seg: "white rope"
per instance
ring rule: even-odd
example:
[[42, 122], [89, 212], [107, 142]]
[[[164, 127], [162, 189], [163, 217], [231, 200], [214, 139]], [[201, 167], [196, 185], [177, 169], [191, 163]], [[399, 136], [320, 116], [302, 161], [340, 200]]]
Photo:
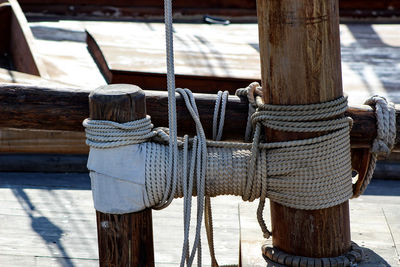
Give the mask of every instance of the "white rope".
[[[220, 141], [222, 137], [225, 118], [226, 105], [228, 100], [229, 92], [227, 91], [221, 92], [223, 91], [218, 91], [214, 109], [213, 122], [213, 141]], [[217, 261], [215, 253], [214, 238], [213, 225], [212, 210], [211, 197], [206, 195], [205, 200], [204, 216], [205, 218], [205, 226], [207, 237], [209, 249], [211, 260], [211, 267], [219, 267], [218, 261]], [[225, 267], [235, 267], [238, 265], [222, 265]], [[219, 123], [217, 122], [219, 118]]]
[[371, 156], [368, 167], [366, 175], [364, 180], [357, 195], [353, 197], [357, 197], [363, 194], [372, 179], [378, 157], [380, 155], [386, 157], [389, 155], [394, 146], [396, 137], [396, 114], [395, 107], [393, 103], [388, 101], [383, 97], [377, 96], [375, 95], [367, 100], [365, 104], [369, 105], [374, 108], [375, 112], [377, 129], [377, 135], [372, 145], [371, 152]]
[[[346, 118], [347, 123], [340, 124], [332, 131], [330, 125], [325, 125], [325, 121], [335, 122], [336, 118], [330, 118], [325, 114], [320, 124], [331, 132], [315, 138], [285, 142], [267, 143], [261, 143], [261, 129], [263, 124], [257, 111], [253, 116], [256, 128], [253, 144], [208, 141], [207, 166], [205, 184], [205, 196], [212, 196], [228, 194], [242, 196], [244, 200], [251, 201], [261, 198], [261, 207], [266, 197], [283, 205], [299, 209], [320, 209], [330, 207], [342, 203], [351, 197], [352, 192], [351, 177], [350, 143], [349, 139], [350, 121]], [[151, 148], [155, 146], [163, 146], [153, 143], [148, 143], [149, 156], [156, 150], [158, 154], [146, 160], [146, 171], [146, 189], [151, 199], [161, 199], [162, 195], [152, 196], [163, 192], [152, 187], [154, 179], [163, 184], [163, 175], [153, 170], [158, 170], [160, 162], [164, 162], [168, 156], [165, 150]], [[342, 97], [341, 101], [332, 101], [328, 105], [314, 106], [318, 113], [317, 117], [324, 113], [320, 109], [331, 109], [331, 113], [336, 117], [337, 111], [341, 109], [346, 99]], [[180, 185], [185, 178], [181, 175], [184, 171], [178, 171], [178, 186], [175, 197], [184, 197]], [[315, 121], [306, 121], [309, 125], [309, 132], [314, 132], [314, 128], [322, 128]], [[203, 197], [202, 188], [196, 187], [193, 193]], [[190, 163], [180, 164], [178, 168], [186, 168]], [[298, 123], [299, 117], [293, 116], [294, 124]], [[261, 209], [259, 209], [259, 221], [262, 222]], [[201, 178], [202, 184], [204, 180], [196, 173], [195, 180]], [[267, 237], [270, 233], [261, 225]], [[194, 117], [196, 124], [200, 126], [198, 118]], [[282, 115], [286, 122], [288, 115]], [[191, 110], [192, 116], [197, 114]], [[184, 97], [186, 102], [189, 102], [188, 98]], [[190, 158], [192, 163], [196, 158]], [[269, 108], [267, 105], [261, 108]], [[157, 205], [156, 202], [149, 205]], [[166, 186], [162, 184], [162, 189]]]
[[146, 118], [126, 123], [119, 123], [110, 121], [85, 119], [83, 122], [85, 129], [87, 139], [86, 140], [86, 145], [96, 148], [109, 148], [128, 145], [146, 142], [157, 134], [153, 131], [153, 125], [151, 122], [150, 116], [146, 116]]
[[[145, 185], [149, 201], [149, 207], [156, 207], [166, 199], [184, 197], [184, 214], [185, 233], [182, 257], [182, 262], [191, 265], [197, 250], [199, 258], [197, 263], [201, 264], [200, 236], [204, 196], [231, 195], [242, 196], [244, 200], [252, 201], [259, 198], [258, 220], [267, 238], [269, 233], [262, 218], [262, 210], [266, 197], [287, 207], [310, 210], [328, 208], [344, 202], [352, 196], [350, 146], [349, 135], [351, 120], [348, 118], [336, 119], [346, 104], [346, 98], [340, 99], [318, 105], [302, 106], [278, 106], [264, 105], [255, 97], [259, 109], [251, 116], [255, 131], [252, 144], [244, 143], [206, 141], [193, 95], [186, 89], [176, 89], [182, 96], [195, 122], [197, 134], [192, 140], [187, 135], [181, 140], [177, 139], [176, 174], [172, 183], [168, 171], [171, 154], [168, 146], [163, 145], [171, 139], [167, 132], [160, 129], [151, 130], [152, 125], [149, 117], [138, 121], [122, 124], [106, 121], [85, 120], [84, 124], [87, 132], [89, 145], [98, 149], [145, 142], [146, 146], [145, 175]], [[375, 98], [378, 130], [377, 140], [385, 143], [378, 146], [392, 149], [395, 138], [395, 113], [393, 105]], [[279, 129], [283, 127], [292, 131], [305, 130], [312, 133], [317, 129], [328, 133], [314, 138], [285, 142], [263, 143], [262, 128], [266, 125]], [[191, 202], [191, 196], [198, 196], [196, 235], [191, 253], [189, 255], [189, 233]], [[216, 129], [214, 133], [222, 133], [222, 129]], [[297, 111], [303, 115], [299, 116], [292, 112]], [[224, 114], [221, 110], [214, 114]], [[372, 166], [367, 172], [373, 172]], [[161, 143], [153, 142], [161, 139]], [[375, 165], [373, 159], [370, 166]], [[368, 180], [363, 188], [367, 186]]]
[[[193, 95], [188, 89], [175, 89], [173, 50], [172, 5], [171, 0], [164, 0], [166, 35], [169, 131], [153, 130], [149, 117], [141, 121], [123, 124], [87, 120], [83, 123], [87, 127], [88, 145], [99, 148], [106, 148], [146, 142], [145, 184], [150, 206], [156, 209], [166, 208], [175, 197], [184, 197], [184, 239], [180, 266], [191, 266], [197, 252], [197, 264], [201, 267], [201, 227], [205, 197], [228, 194], [241, 196], [246, 201], [260, 200], [257, 217], [265, 237], [269, 237], [269, 232], [262, 217], [266, 197], [285, 206], [300, 209], [321, 209], [331, 207], [347, 201], [352, 195], [350, 147], [349, 133], [351, 122], [348, 118], [336, 118], [345, 112], [347, 105], [347, 99], [343, 98], [321, 104], [282, 106], [263, 104], [260, 96], [256, 95], [261, 91], [258, 84], [252, 84], [245, 90], [239, 91], [238, 95], [247, 95], [249, 99], [249, 116], [252, 128], [246, 131], [247, 139], [254, 130], [253, 144], [225, 142], [207, 141], [204, 132]], [[191, 141], [187, 135], [180, 141], [177, 137], [176, 106], [175, 92], [181, 94], [196, 126], [196, 135]], [[328, 132], [323, 135], [310, 139], [282, 142], [262, 143], [262, 127], [268, 127], [275, 130], [297, 132]], [[226, 103], [228, 93], [219, 93], [215, 108], [213, 124], [213, 138], [218, 141], [222, 137]], [[197, 214], [196, 231], [191, 252], [189, 250], [189, 231], [191, 216], [191, 197], [197, 195]], [[379, 140], [376, 145], [376, 150], [381, 149], [385, 143], [389, 151], [393, 143], [384, 135], [391, 131], [382, 130], [382, 135], [378, 134]], [[147, 142], [150, 138], [168, 142], [168, 149], [161, 143]], [[217, 264], [214, 252], [212, 252], [213, 263]], [[376, 108], [383, 114], [387, 111], [383, 108]], [[384, 127], [392, 126], [392, 122], [384, 123]], [[211, 210], [206, 210], [209, 214], [211, 219]], [[212, 226], [211, 220], [205, 222]], [[256, 112], [251, 111], [256, 107]]]

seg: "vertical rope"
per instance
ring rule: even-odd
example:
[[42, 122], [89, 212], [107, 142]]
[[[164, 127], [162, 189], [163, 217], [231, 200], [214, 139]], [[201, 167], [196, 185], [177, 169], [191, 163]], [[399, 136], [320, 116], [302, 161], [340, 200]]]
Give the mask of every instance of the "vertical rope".
[[177, 179], [178, 154], [177, 137], [176, 107], [175, 88], [174, 58], [173, 49], [172, 7], [172, 0], [164, 0], [165, 18], [166, 47], [167, 58], [166, 56], [167, 70], [167, 78], [168, 100], [168, 113], [170, 134], [169, 137], [169, 159], [167, 171], [167, 183], [162, 200], [155, 208], [158, 209], [162, 209], [168, 206], [172, 202], [176, 187]]

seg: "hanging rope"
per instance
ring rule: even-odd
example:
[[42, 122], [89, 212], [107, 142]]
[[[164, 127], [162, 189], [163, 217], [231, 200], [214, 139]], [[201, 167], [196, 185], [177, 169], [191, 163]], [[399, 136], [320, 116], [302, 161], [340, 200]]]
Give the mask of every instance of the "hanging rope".
[[372, 179], [378, 157], [380, 155], [386, 157], [389, 155], [394, 146], [396, 137], [396, 115], [395, 108], [393, 103], [389, 102], [383, 97], [377, 96], [373, 96], [366, 101], [365, 104], [370, 106], [374, 109], [376, 118], [377, 130], [377, 135], [372, 145], [371, 151], [371, 155], [366, 175], [364, 180], [361, 186], [359, 191], [354, 193], [356, 194], [352, 197], [357, 197], [363, 194]]

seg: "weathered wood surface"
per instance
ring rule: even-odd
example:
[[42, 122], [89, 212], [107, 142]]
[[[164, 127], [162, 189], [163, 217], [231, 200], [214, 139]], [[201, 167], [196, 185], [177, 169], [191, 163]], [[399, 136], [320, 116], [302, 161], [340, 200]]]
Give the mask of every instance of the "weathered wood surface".
[[[100, 267], [117, 266], [154, 266], [154, 252], [152, 222], [152, 212], [150, 208], [139, 212], [126, 214], [108, 214], [96, 210], [99, 254]], [[141, 119], [146, 117], [146, 100], [144, 92], [138, 86], [126, 85], [110, 85], [98, 88], [92, 92], [89, 96], [90, 118], [96, 120], [109, 120], [123, 123]]]
[[[257, 42], [251, 46], [251, 38], [241, 35], [233, 28], [214, 28], [219, 32], [223, 32], [222, 37], [215, 34], [209, 34], [210, 29], [209, 25], [196, 25], [196, 31], [188, 24], [175, 28], [174, 39], [176, 82], [176, 87], [189, 88], [196, 92], [209, 93], [214, 93], [219, 90], [227, 90], [234, 93], [237, 88], [245, 87], [253, 81], [258, 80], [259, 72]], [[161, 23], [149, 28], [146, 24], [136, 24], [134, 28], [130, 25], [123, 24], [119, 30], [127, 31], [135, 34], [122, 36], [117, 33], [112, 34], [97, 30], [88, 27], [88, 35], [87, 39], [88, 47], [95, 59], [101, 71], [105, 76], [108, 83], [130, 83], [135, 84], [145, 89], [159, 89], [163, 90], [166, 83], [166, 74], [164, 32]], [[246, 28], [246, 25], [240, 25], [241, 28]]]
[[11, 12], [7, 19], [1, 27], [9, 27], [2, 34], [5, 38], [1, 39], [3, 49], [7, 47], [7, 51], [2, 52], [9, 54], [12, 61], [11, 65], [13, 69], [22, 72], [43, 77], [47, 77], [46, 66], [41, 61], [40, 57], [37, 57], [36, 52], [36, 47], [34, 42], [34, 38], [30, 29], [27, 21], [17, 1], [15, 0], [7, 0], [9, 1], [2, 0], [0, 3], [2, 5], [2, 9], [7, 9], [8, 5]]
[[[89, 178], [87, 174], [64, 174], [0, 173], [0, 216], [2, 223], [0, 230], [0, 262], [2, 267], [25, 267], [29, 266], [52, 267], [91, 267], [98, 266], [98, 260], [95, 216]], [[382, 266], [400, 266], [396, 250], [400, 245], [400, 220], [398, 211], [400, 207], [399, 181], [378, 181], [374, 180], [367, 190], [367, 194], [358, 199], [350, 201], [350, 206], [353, 240], [364, 247], [372, 250], [388, 263]], [[239, 252], [239, 221], [238, 206], [240, 202], [240, 230], [242, 257], [242, 267], [265, 267], [266, 263], [261, 255], [262, 235], [255, 217], [257, 203], [243, 203], [239, 197], [224, 196], [213, 199], [214, 221], [217, 259], [221, 265], [230, 264], [237, 264]], [[155, 256], [156, 267], [172, 267], [179, 266], [182, 246], [183, 226], [183, 199], [175, 199], [167, 209], [153, 212]], [[209, 267], [210, 259], [205, 243], [203, 249], [203, 266]], [[201, 240], [206, 240], [205, 232], [203, 228]], [[251, 260], [251, 264], [246, 265], [244, 259]], [[370, 267], [379, 265], [373, 263]], [[268, 223], [270, 218], [266, 217]]]
[[[235, 90], [242, 85], [244, 81], [260, 80], [260, 68], [257, 26], [253, 24], [234, 24], [229, 26], [196, 24], [178, 24], [174, 26], [176, 34], [175, 43], [176, 69], [178, 86], [187, 87], [198, 92], [208, 92], [223, 89]], [[379, 94], [387, 97], [395, 102], [400, 102], [400, 95], [397, 89], [400, 82], [400, 71], [396, 64], [400, 59], [400, 42], [397, 34], [400, 29], [399, 25], [388, 25], [348, 24], [341, 26], [341, 40], [344, 90], [349, 96], [351, 102], [360, 104], [368, 97], [374, 94]], [[88, 24], [86, 28], [91, 35], [89, 49], [95, 50], [98, 58], [102, 54], [104, 59], [99, 65], [109, 82], [127, 82], [140, 85], [145, 89], [163, 89], [165, 71], [164, 26], [159, 23], [124, 23], [114, 24], [110, 23], [102, 25]], [[129, 32], [134, 34], [120, 35], [118, 31]], [[192, 78], [197, 76], [204, 76], [204, 81]], [[100, 50], [92, 43], [94, 39]], [[193, 79], [183, 79], [187, 76]]]
[[[89, 116], [89, 109], [87, 101], [90, 91], [87, 90], [30, 86], [18, 84], [2, 84], [0, 88], [0, 113], [4, 116], [0, 116], [0, 127], [6, 127], [74, 131], [83, 131], [82, 121]], [[351, 134], [353, 147], [368, 147], [374, 138], [376, 133], [375, 117], [372, 108], [365, 106], [351, 106], [345, 114], [352, 117], [354, 122]], [[240, 141], [243, 137], [247, 118], [248, 104], [246, 99], [230, 95], [227, 106], [224, 138], [230, 140], [235, 139]], [[167, 113], [167, 91], [146, 91], [146, 105], [148, 112], [156, 126], [168, 126]], [[195, 94], [202, 122], [212, 121], [213, 111], [216, 95], [204, 94]], [[194, 125], [181, 97], [177, 95], [178, 129], [182, 132], [193, 134], [195, 130]], [[397, 131], [400, 131], [400, 107], [397, 105]], [[206, 135], [210, 138], [212, 130], [209, 124], [204, 125]], [[400, 150], [400, 135], [398, 133], [395, 150]]]
[[70, 131], [61, 131], [35, 130], [8, 128], [3, 128], [0, 132], [0, 153], [29, 153], [52, 154], [88, 154], [89, 149], [85, 142], [86, 138], [84, 132]]
[[[164, 51], [164, 25], [160, 23], [147, 23], [87, 21], [48, 21], [44, 22], [29, 22], [37, 45], [37, 54], [48, 67], [49, 76], [53, 80], [59, 81], [83, 88], [94, 88], [106, 84], [86, 46], [85, 28], [92, 34], [99, 44], [104, 43], [111, 50], [123, 49], [123, 54], [110, 55], [118, 65], [125, 65], [122, 69], [129, 72], [135, 70], [135, 60], [141, 62], [145, 60], [140, 53], [135, 50], [136, 36], [151, 36], [143, 41], [149, 47], [157, 47], [156, 51]], [[344, 90], [349, 96], [350, 103], [361, 104], [370, 96], [376, 94], [382, 95], [396, 103], [400, 103], [400, 94], [397, 89], [400, 82], [400, 69], [396, 66], [400, 59], [400, 42], [398, 36], [400, 26], [395, 24], [386, 25], [356, 24], [341, 25], [341, 44], [342, 52], [343, 84]], [[258, 32], [256, 24], [233, 24], [229, 26], [197, 24], [177, 24], [173, 26], [180, 39], [175, 39], [177, 50], [180, 46], [191, 52], [183, 58], [186, 71], [195, 74], [200, 71], [195, 68], [207, 61], [209, 74], [219, 73], [227, 77], [231, 77], [230, 73], [239, 73], [239, 79], [260, 80], [260, 66], [258, 52]], [[235, 58], [235, 54], [239, 54], [238, 59], [243, 58], [239, 53], [244, 53], [249, 60], [245, 66], [240, 66]], [[146, 71], [159, 68], [159, 64], [165, 64], [163, 57], [154, 62], [154, 66], [150, 66]], [[141, 87], [147, 89], [165, 90], [162, 84], [157, 83], [155, 88]], [[210, 87], [215, 91], [221, 88], [213, 87], [210, 81]], [[139, 78], [149, 80], [152, 76]], [[228, 89], [235, 90], [235, 84]], [[131, 84], [138, 84], [134, 80]], [[124, 34], [126, 31], [133, 34]], [[232, 49], [234, 54], [229, 54]], [[196, 59], [193, 54], [198, 55]], [[143, 47], [138, 43], [139, 48]], [[244, 51], [237, 51], [236, 48]]]
[[[93, 59], [89, 53], [85, 41], [86, 36], [84, 32], [84, 22], [74, 21], [61, 21], [56, 23], [52, 22], [31, 22], [30, 25], [35, 38], [35, 42], [37, 45], [36, 55], [42, 59], [43, 63], [47, 66], [49, 77], [52, 81], [70, 84], [76, 87], [93, 89], [106, 84], [105, 80], [99, 71]], [[103, 25], [104, 22], [98, 22]]]
[[[362, 267], [389, 266], [400, 266], [399, 249], [400, 230], [399, 226], [400, 216], [397, 211], [400, 204], [397, 181], [378, 181], [374, 180], [369, 187], [364, 195], [359, 198], [350, 201], [350, 210], [351, 232], [352, 240], [362, 247], [366, 256], [365, 261], [356, 265]], [[264, 244], [272, 246], [271, 239], [267, 240], [262, 238], [262, 233], [254, 216], [258, 205], [251, 203], [239, 203], [239, 210], [240, 232], [241, 267], [284, 267], [278, 264], [266, 263], [264, 258], [260, 257], [261, 251], [260, 247]], [[268, 207], [265, 214], [269, 214]]]
[[[293, 105], [319, 103], [333, 100], [343, 95], [341, 72], [339, 24], [339, 8], [337, 0], [311, 0], [307, 1], [287, 0], [257, 0], [257, 13], [259, 25], [259, 35], [261, 70], [264, 102], [268, 104], [283, 105]], [[289, 254], [314, 258], [335, 257], [343, 254], [349, 251], [351, 243], [350, 230], [349, 205], [348, 201], [330, 208], [315, 210], [302, 210], [287, 207], [275, 202], [270, 201], [273, 246]], [[303, 133], [278, 131], [266, 128], [266, 139], [270, 142], [280, 142], [315, 137], [321, 133]]]
[[38, 76], [25, 73], [8, 69], [4, 68], [0, 68], [0, 83], [15, 83], [33, 85], [47, 87], [45, 86], [67, 87], [71, 88], [73, 86], [67, 83], [53, 81], [53, 80], [43, 78]]
[[[87, 154], [88, 150], [84, 140], [84, 134], [81, 132], [75, 132], [55, 131], [20, 129], [6, 128], [0, 129], [0, 153], [36, 153], [79, 154]], [[32, 75], [16, 71], [0, 68], [0, 83], [18, 83], [39, 86], [46, 86], [67, 87], [71, 88], [71, 86], [60, 82], [56, 82], [34, 75]]]

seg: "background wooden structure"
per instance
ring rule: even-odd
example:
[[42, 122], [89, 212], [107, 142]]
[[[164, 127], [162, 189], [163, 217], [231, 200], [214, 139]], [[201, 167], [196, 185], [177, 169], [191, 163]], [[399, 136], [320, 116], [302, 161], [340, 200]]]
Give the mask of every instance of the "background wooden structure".
[[[154, 19], [156, 17], [160, 18], [163, 14], [163, 9], [162, 2], [154, 0], [147, 1], [141, 0], [130, 1], [126, 0], [119, 0], [110, 2], [103, 0], [98, 1], [92, 0], [84, 0], [79, 2], [72, 0], [47, 0], [43, 1], [37, 0], [19, 0], [25, 12], [42, 16], [52, 16], [56, 15], [71, 16], [92, 16], [113, 18], [115, 19], [120, 18], [137, 17], [146, 18], [150, 17]], [[254, 20], [256, 16], [256, 1], [248, 0], [224, 0], [220, 1], [210, 0], [201, 1], [189, 0], [178, 0], [174, 2], [175, 15], [179, 18], [186, 16], [210, 15], [223, 16], [232, 18], [245, 17], [250, 17]], [[400, 15], [400, 5], [398, 1], [394, 0], [377, 1], [371, 0], [340, 0], [340, 15], [344, 17], [356, 18], [360, 19], [385, 17], [388, 18]]]
[[16, 0], [0, 0], [0, 30], [4, 39], [0, 43], [0, 54], [2, 58], [0, 66], [4, 65], [9, 69], [39, 76], [46, 78], [47, 76], [47, 72], [45, 66], [41, 63], [41, 59], [37, 57], [36, 50], [33, 40], [34, 39], [27, 22], [26, 18]]

